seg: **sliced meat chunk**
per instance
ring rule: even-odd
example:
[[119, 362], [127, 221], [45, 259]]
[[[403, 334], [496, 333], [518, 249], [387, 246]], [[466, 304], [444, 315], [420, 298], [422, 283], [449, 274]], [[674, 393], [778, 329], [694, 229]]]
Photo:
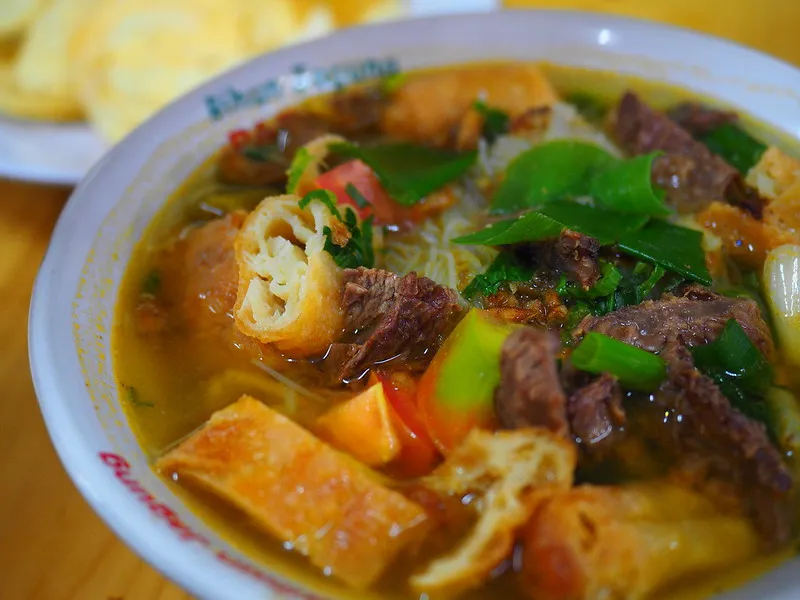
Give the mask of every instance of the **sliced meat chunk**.
[[598, 260], [600, 245], [595, 238], [570, 230], [565, 230], [554, 240], [532, 244], [519, 245], [516, 252], [526, 261], [532, 261], [545, 266], [559, 273], [563, 273], [587, 290], [599, 279], [599, 265]]
[[771, 442], [763, 425], [749, 418], [734, 408], [712, 380], [702, 374], [695, 368], [688, 347], [676, 342], [670, 342], [663, 354], [668, 364], [668, 379], [656, 396], [656, 401], [671, 415], [666, 421], [670, 447], [679, 456], [678, 460], [705, 464], [706, 477], [717, 477], [732, 485], [739, 493], [751, 517], [765, 540], [776, 545], [786, 542], [790, 535], [793, 516], [789, 498], [793, 485], [792, 477], [779, 452]]
[[572, 278], [585, 289], [589, 288], [596, 282], [599, 277], [598, 257], [600, 246], [599, 242], [595, 239], [586, 235], [566, 229], [551, 246], [545, 256], [545, 262], [553, 269], [565, 273]]
[[670, 109], [667, 114], [670, 119], [694, 136], [703, 135], [724, 125], [734, 123], [739, 119], [736, 112], [716, 109], [696, 102], [684, 102]]
[[577, 443], [589, 452], [600, 451], [612, 445], [614, 440], [621, 432], [619, 428], [625, 424], [626, 416], [622, 406], [622, 393], [616, 378], [605, 372], [593, 381], [575, 390], [569, 397], [567, 404], [567, 412], [573, 435]]
[[[681, 212], [695, 212], [706, 207], [714, 200], [740, 204], [742, 200], [742, 186], [747, 187], [738, 171], [719, 156], [712, 153], [707, 146], [693, 138], [691, 133], [664, 114], [654, 110], [647, 105], [634, 93], [628, 92], [621, 99], [616, 111], [614, 133], [617, 140], [626, 151], [634, 155], [660, 151], [665, 153], [654, 161], [652, 177], [655, 183], [665, 189], [667, 200]], [[750, 191], [746, 196], [746, 202], [740, 205], [748, 210], [757, 218], [761, 218], [763, 211], [763, 201], [757, 201]]]
[[757, 304], [749, 299], [724, 297], [700, 286], [691, 285], [679, 296], [668, 294], [658, 300], [646, 301], [638, 305], [629, 306], [602, 316], [588, 316], [581, 322], [573, 333], [577, 338], [591, 331], [601, 333], [651, 352], [660, 352], [670, 340], [681, 340], [690, 346], [701, 345], [715, 340], [729, 319], [735, 319], [742, 327], [756, 346], [769, 358], [774, 354], [774, 346], [769, 329], [762, 317]]
[[566, 435], [568, 430], [566, 416], [566, 397], [560, 383], [556, 360], [560, 347], [560, 341], [556, 335], [545, 330], [526, 327], [512, 333], [505, 342], [502, 349], [500, 367], [500, 382], [495, 392], [494, 401], [495, 411], [501, 425], [507, 429], [518, 429], [528, 427], [542, 427], [560, 435]]
[[341, 302], [345, 320], [344, 335], [340, 341], [332, 345], [325, 359], [325, 366], [334, 371], [339, 380], [346, 381], [360, 378], [370, 367], [396, 359], [405, 363], [411, 362], [423, 367], [430, 361], [441, 343], [454, 327], [462, 312], [456, 292], [429, 279], [412, 273], [402, 277], [386, 270], [361, 268], [344, 271], [344, 287]]

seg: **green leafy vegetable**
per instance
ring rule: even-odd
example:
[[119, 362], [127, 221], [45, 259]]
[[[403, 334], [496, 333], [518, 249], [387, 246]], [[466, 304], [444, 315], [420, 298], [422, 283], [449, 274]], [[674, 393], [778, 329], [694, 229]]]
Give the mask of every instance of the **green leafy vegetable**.
[[474, 233], [452, 239], [452, 243], [476, 245], [504, 245], [522, 242], [540, 241], [557, 237], [564, 228], [562, 224], [538, 212], [532, 211], [517, 218], [500, 221], [492, 224]]
[[132, 386], [123, 386], [124, 390], [125, 388], [127, 402], [133, 406], [153, 408], [156, 405], [152, 402], [142, 401], [139, 396], [138, 390]]
[[305, 147], [301, 147], [296, 153], [288, 169], [287, 194], [293, 194], [297, 193], [297, 188], [303, 175], [308, 167], [314, 161], [314, 157]]
[[556, 201], [548, 204], [539, 209], [540, 213], [561, 223], [567, 228], [597, 239], [601, 245], [607, 245], [615, 242], [624, 234], [637, 231], [647, 223], [648, 219], [647, 215], [627, 214], [600, 207], [594, 207], [567, 201]]
[[161, 273], [156, 269], [152, 269], [147, 273], [142, 282], [142, 288], [141, 286], [142, 293], [155, 296], [160, 291], [162, 283]]
[[343, 223], [346, 227], [350, 237], [345, 246], [340, 246], [333, 241], [331, 228], [326, 226], [322, 229], [325, 240], [323, 249], [332, 256], [336, 264], [342, 268], [355, 268], [359, 266], [370, 268], [375, 265], [373, 243], [372, 216], [368, 217], [359, 226], [357, 215], [350, 207], [345, 207], [344, 218], [336, 205], [336, 195], [327, 190], [313, 190], [300, 200], [298, 204], [301, 209], [305, 208], [313, 201], [319, 201], [327, 207], [333, 216]]
[[570, 360], [575, 367], [581, 370], [596, 374], [607, 372], [616, 377], [624, 388], [640, 391], [651, 391], [657, 388], [666, 376], [666, 365], [663, 359], [656, 355], [627, 344], [600, 333], [589, 332], [571, 354]]
[[664, 191], [653, 187], [651, 176], [653, 161], [660, 154], [656, 152], [649, 154], [638, 156], [626, 161], [620, 161], [606, 168], [592, 179], [590, 193], [597, 203], [608, 208], [622, 212], [642, 214], [656, 217], [669, 215], [672, 211], [664, 204]]
[[415, 204], [427, 195], [461, 176], [472, 167], [477, 157], [477, 151], [459, 152], [422, 146], [408, 143], [398, 143], [361, 146], [350, 143], [332, 144], [331, 151], [347, 158], [359, 159], [372, 169], [394, 200], [408, 206]]
[[736, 124], [729, 123], [721, 126], [704, 135], [698, 137], [711, 151], [720, 156], [742, 173], [746, 175], [752, 167], [756, 164], [767, 149], [766, 145], [753, 137]]
[[589, 303], [584, 301], [577, 301], [570, 309], [568, 313], [566, 325], [564, 332], [565, 336], [570, 340], [572, 339], [572, 331], [584, 318], [592, 313], [591, 307]]
[[658, 284], [664, 278], [666, 271], [663, 267], [646, 262], [638, 262], [629, 276], [623, 276], [623, 280], [615, 293], [615, 299], [614, 310], [627, 306], [639, 304], [648, 298]]
[[603, 149], [593, 144], [568, 140], [555, 140], [538, 145], [520, 154], [509, 164], [503, 181], [492, 199], [491, 209], [494, 214], [503, 214], [537, 206], [555, 200], [577, 197], [588, 193], [590, 177], [596, 172], [614, 163], [616, 159]]
[[619, 247], [625, 252], [642, 259], [648, 260], [678, 274], [707, 286], [711, 285], [712, 280], [705, 263], [705, 253], [702, 247], [703, 233], [694, 230], [674, 225], [661, 220], [653, 220], [639, 230], [627, 232], [619, 238]]
[[594, 95], [582, 92], [576, 92], [569, 95], [565, 98], [566, 102], [573, 105], [584, 118], [589, 122], [594, 124], [598, 124], [602, 122], [609, 110], [609, 106], [607, 102]]
[[477, 275], [461, 293], [465, 299], [470, 300], [476, 296], [488, 296], [497, 292], [501, 285], [506, 282], [520, 282], [529, 281], [533, 274], [533, 270], [520, 263], [511, 252], [500, 252], [484, 273]]
[[622, 234], [635, 231], [643, 226], [648, 220], [647, 216], [626, 214], [567, 201], [550, 203], [537, 211], [530, 211], [517, 218], [508, 219], [494, 223], [480, 231], [453, 239], [452, 242], [462, 244], [493, 245], [504, 245], [525, 242], [532, 242], [555, 238], [566, 228], [594, 237], [603, 245], [614, 243]]
[[691, 351], [696, 367], [716, 382], [720, 389], [736, 408], [745, 414], [766, 424], [771, 427], [768, 408], [763, 400], [772, 384], [773, 376], [772, 366], [760, 351], [752, 342], [736, 319], [730, 319], [717, 340], [706, 345], [695, 347]]
[[345, 191], [350, 198], [354, 201], [359, 208], [365, 208], [371, 205], [370, 203], [352, 183], [348, 183], [345, 187]]
[[599, 266], [600, 268], [600, 276], [593, 286], [587, 290], [578, 285], [573, 282], [565, 282], [557, 287], [558, 294], [562, 296], [568, 296], [577, 299], [595, 299], [605, 297], [613, 294], [619, 285], [622, 279], [622, 274], [613, 264], [607, 261], [601, 261]]
[[473, 105], [476, 111], [483, 117], [484, 121], [482, 129], [482, 137], [491, 144], [500, 136], [508, 132], [509, 130], [510, 119], [507, 113], [497, 108], [490, 107], [485, 103], [481, 101], [476, 101]]

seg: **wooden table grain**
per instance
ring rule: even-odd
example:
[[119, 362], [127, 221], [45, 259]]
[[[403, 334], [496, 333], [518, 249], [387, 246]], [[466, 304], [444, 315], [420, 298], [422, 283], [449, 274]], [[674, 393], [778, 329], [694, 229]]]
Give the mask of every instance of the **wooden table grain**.
[[186, 600], [190, 597], [157, 573], [124, 545], [91, 510], [68, 478], [48, 438], [33, 390], [28, 363], [27, 334], [27, 316], [33, 282], [58, 216], [69, 194], [67, 189], [37, 186], [0, 180], [0, 364], [0, 600]]

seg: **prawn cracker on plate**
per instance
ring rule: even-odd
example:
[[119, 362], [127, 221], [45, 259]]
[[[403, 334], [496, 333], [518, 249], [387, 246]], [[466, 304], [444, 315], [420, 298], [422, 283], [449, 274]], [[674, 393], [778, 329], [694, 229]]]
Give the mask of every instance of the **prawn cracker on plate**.
[[50, 4], [50, 0], [3, 0], [0, 4], [0, 40], [13, 38], [23, 34], [26, 28], [36, 19], [40, 12]]
[[0, 113], [20, 118], [57, 121], [70, 121], [79, 120], [82, 116], [81, 107], [69, 99], [62, 96], [48, 94], [29, 90], [22, 87], [17, 80], [15, 70], [15, 56], [0, 56]]
[[72, 40], [86, 14], [90, 14], [99, 3], [99, 0], [55, 0], [29, 28], [21, 44], [13, 67], [15, 80], [22, 90], [64, 100], [64, 106], [71, 106], [74, 113], [81, 110], [74, 78], [76, 72], [69, 58], [69, 48]]
[[113, 141], [117, 140], [171, 100], [247, 57], [248, 53], [241, 31], [240, 15], [227, 4], [206, 0], [129, 0], [125, 2], [103, 2], [84, 24], [74, 38], [70, 53], [78, 80], [79, 93], [90, 119], [104, 137]]

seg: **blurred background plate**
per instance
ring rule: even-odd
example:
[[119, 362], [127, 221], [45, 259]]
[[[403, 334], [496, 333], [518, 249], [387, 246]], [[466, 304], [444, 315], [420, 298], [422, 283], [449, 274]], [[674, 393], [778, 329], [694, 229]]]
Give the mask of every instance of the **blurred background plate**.
[[[0, 114], [0, 178], [16, 179], [49, 184], [76, 185], [111, 145], [108, 138], [87, 122], [70, 122], [62, 123], [40, 120], [17, 119]], [[308, 4], [328, 5], [332, 13], [355, 13], [361, 5], [364, 9], [364, 18], [337, 18], [335, 22], [320, 20], [317, 14], [313, 24], [306, 24], [307, 30], [293, 41], [316, 37], [336, 28], [340, 24], [353, 24], [359, 22], [448, 13], [491, 10], [501, 5], [500, 0], [331, 0], [327, 2], [303, 1]], [[51, 6], [73, 4], [81, 0], [45, 0]], [[63, 16], [54, 13], [51, 18], [60, 24]], [[268, 5], [270, 0], [265, 0], [263, 5]]]

